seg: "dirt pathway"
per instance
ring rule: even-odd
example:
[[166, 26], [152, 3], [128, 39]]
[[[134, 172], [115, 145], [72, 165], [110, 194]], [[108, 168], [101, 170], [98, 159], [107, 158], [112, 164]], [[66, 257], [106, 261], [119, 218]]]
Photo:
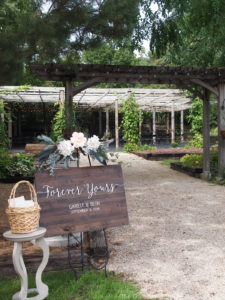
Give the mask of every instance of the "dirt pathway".
[[112, 257], [109, 264], [109, 269], [127, 274], [129, 278], [134, 279], [140, 285], [142, 294], [148, 298], [156, 298], [198, 300], [216, 299], [221, 300], [225, 299], [225, 187], [214, 185], [175, 171], [166, 166], [162, 166], [160, 162], [148, 161], [133, 155], [121, 154], [119, 159], [132, 164], [123, 166], [130, 225], [110, 229], [110, 247]]

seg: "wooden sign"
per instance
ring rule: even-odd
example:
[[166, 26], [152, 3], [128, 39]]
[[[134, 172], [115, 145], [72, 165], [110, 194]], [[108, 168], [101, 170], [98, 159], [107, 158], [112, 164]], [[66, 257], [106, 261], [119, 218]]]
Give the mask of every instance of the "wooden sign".
[[126, 202], [124, 186], [121, 166], [117, 165], [111, 166], [84, 167], [80, 168], [58, 169], [54, 170], [54, 176], [50, 176], [48, 171], [39, 171], [35, 173], [35, 185], [37, 194], [38, 202], [41, 207], [40, 225], [47, 228], [46, 236], [65, 234], [69, 232], [81, 232], [92, 231], [115, 226], [125, 225], [129, 223]]

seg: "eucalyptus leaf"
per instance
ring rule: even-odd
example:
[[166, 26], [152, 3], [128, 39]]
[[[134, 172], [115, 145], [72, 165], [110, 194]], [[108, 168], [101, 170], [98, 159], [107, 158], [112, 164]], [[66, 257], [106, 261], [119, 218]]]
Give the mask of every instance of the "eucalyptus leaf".
[[43, 134], [38, 136], [37, 135], [37, 139], [39, 139], [41, 141], [45, 142], [47, 144], [54, 144], [54, 141], [49, 137]]

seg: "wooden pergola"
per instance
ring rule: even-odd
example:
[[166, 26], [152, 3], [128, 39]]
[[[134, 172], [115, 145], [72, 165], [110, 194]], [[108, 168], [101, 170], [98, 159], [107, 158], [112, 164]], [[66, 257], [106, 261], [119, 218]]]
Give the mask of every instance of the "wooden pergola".
[[[99, 116], [99, 136], [102, 136], [102, 113], [105, 112], [106, 126], [105, 134], [109, 134], [109, 111], [111, 110], [115, 111], [115, 136], [116, 148], [119, 148], [119, 135], [118, 112], [120, 106], [122, 106], [123, 99], [127, 99], [130, 95], [130, 92], [134, 94], [141, 111], [152, 111], [152, 121], [153, 143], [156, 143], [156, 112], [167, 112], [166, 124], [167, 130], [167, 134], [171, 132], [171, 141], [174, 142], [176, 129], [175, 126], [175, 111], [180, 112], [181, 141], [184, 141], [184, 110], [189, 109], [192, 99], [186, 96], [183, 91], [176, 89], [163, 89], [111, 88], [88, 88], [73, 97], [73, 102], [76, 106], [76, 110], [98, 110]], [[9, 103], [15, 102], [24, 104], [29, 103], [35, 104], [42, 103], [43, 105], [43, 113], [45, 113], [45, 103], [54, 103], [65, 99], [65, 87], [32, 87], [26, 88], [14, 86], [0, 86], [0, 97]], [[142, 123], [141, 113], [140, 111], [139, 126], [139, 135], [141, 136]], [[8, 124], [9, 132], [9, 137], [12, 137], [11, 122]], [[170, 128], [170, 113], [171, 115], [171, 131]]]
[[[206, 177], [210, 177], [210, 125], [209, 121], [210, 109], [210, 92], [218, 97], [218, 137], [219, 157], [218, 164], [219, 166], [218, 175], [222, 178], [225, 165], [225, 140], [220, 133], [223, 130], [225, 130], [225, 68], [205, 68], [183, 67], [138, 66], [106, 65], [86, 65], [82, 64], [66, 66], [57, 64], [35, 64], [30, 65], [31, 73], [42, 80], [61, 81], [64, 83], [66, 91], [66, 120], [69, 127], [70, 123], [70, 113], [74, 96], [85, 89], [100, 83], [152, 84], [150, 83], [163, 84], [174, 84], [179, 88], [190, 90], [193, 92], [193, 86], [195, 87], [194, 91], [203, 101], [203, 151], [204, 155], [203, 162], [203, 173]], [[74, 82], [82, 83], [76, 87], [72, 86]]]

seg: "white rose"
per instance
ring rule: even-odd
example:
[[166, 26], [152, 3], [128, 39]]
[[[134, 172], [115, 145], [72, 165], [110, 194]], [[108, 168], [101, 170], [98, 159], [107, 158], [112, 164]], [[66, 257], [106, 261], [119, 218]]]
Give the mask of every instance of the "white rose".
[[72, 137], [70, 139], [71, 143], [73, 144], [75, 148], [84, 147], [87, 141], [87, 139], [85, 138], [83, 133], [73, 132]]
[[99, 148], [100, 144], [99, 138], [95, 135], [94, 136], [88, 139], [87, 144], [87, 148], [90, 150], [97, 150]]
[[57, 147], [60, 154], [64, 156], [69, 156], [73, 153], [74, 149], [74, 145], [73, 147], [71, 143], [69, 140], [64, 140], [60, 142]]

